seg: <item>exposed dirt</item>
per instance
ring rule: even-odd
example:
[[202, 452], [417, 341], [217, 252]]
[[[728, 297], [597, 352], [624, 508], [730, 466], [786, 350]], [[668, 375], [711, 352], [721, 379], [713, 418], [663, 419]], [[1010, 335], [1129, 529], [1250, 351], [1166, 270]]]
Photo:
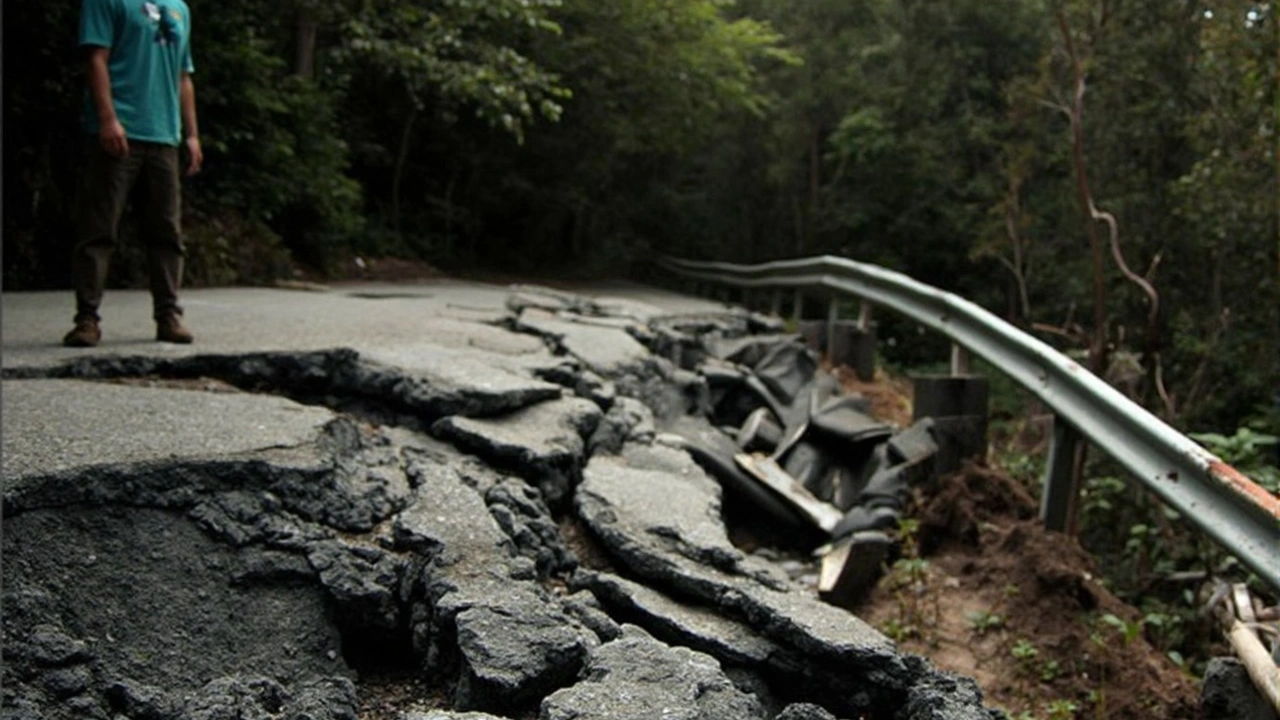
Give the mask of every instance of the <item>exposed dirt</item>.
[[[1148, 642], [1138, 630], [1139, 611], [1118, 599], [1095, 579], [1092, 558], [1071, 537], [1045, 530], [1036, 519], [1037, 503], [1022, 485], [1002, 472], [972, 463], [959, 472], [917, 491], [913, 508], [906, 515], [919, 521], [915, 536], [903, 544], [907, 552], [924, 562], [901, 561], [853, 612], [898, 641], [904, 650], [926, 656], [938, 667], [976, 678], [989, 704], [1005, 709], [1012, 718], [1099, 718], [1197, 718], [1198, 683]], [[870, 398], [874, 416], [905, 428], [911, 421], [911, 383], [878, 370], [874, 383], [860, 382], [848, 367], [832, 368], [845, 391]]]
[[[1136, 632], [1139, 612], [1116, 598], [1094, 578], [1091, 557], [1068, 536], [1044, 530], [1035, 518], [1035, 503], [1018, 483], [989, 468], [972, 465], [917, 494], [918, 542], [922, 564], [902, 563], [882, 580], [856, 614], [899, 641], [904, 650], [927, 656], [939, 667], [976, 678], [990, 704], [1006, 709], [1013, 718], [1197, 718], [1198, 684]], [[1124, 624], [1102, 620], [1108, 614], [1136, 630], [1126, 634]]]
[[909, 380], [889, 375], [882, 369], [876, 369], [874, 380], [870, 382], [860, 380], [851, 368], [845, 366], [831, 367], [824, 363], [824, 368], [835, 375], [845, 393], [862, 395], [871, 402], [871, 414], [876, 418], [902, 428], [909, 426], [912, 421], [912, 386]]
[[359, 681], [360, 695], [359, 720], [399, 720], [406, 713], [450, 708], [452, 704], [446, 691], [427, 682], [422, 672], [409, 673], [388, 671], [362, 673]]

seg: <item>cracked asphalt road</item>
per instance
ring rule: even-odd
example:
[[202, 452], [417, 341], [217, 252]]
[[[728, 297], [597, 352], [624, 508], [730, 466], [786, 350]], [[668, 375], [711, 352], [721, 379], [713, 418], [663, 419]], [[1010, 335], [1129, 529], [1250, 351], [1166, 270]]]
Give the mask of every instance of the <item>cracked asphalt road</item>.
[[[512, 287], [442, 279], [410, 284], [345, 284], [318, 291], [259, 288], [219, 288], [186, 290], [181, 294], [187, 322], [197, 337], [190, 347], [155, 343], [149, 296], [145, 291], [108, 290], [102, 309], [104, 338], [100, 347], [89, 349], [61, 348], [61, 336], [70, 328], [75, 303], [71, 291], [0, 294], [0, 345], [4, 370], [41, 366], [85, 356], [109, 354], [142, 354], [177, 357], [199, 354], [313, 350], [340, 347], [394, 352], [398, 348], [426, 343], [457, 349], [476, 348], [504, 353], [537, 346], [536, 338], [498, 334], [474, 328], [474, 324], [501, 319]], [[575, 288], [575, 292], [643, 302], [674, 313], [724, 311], [724, 305], [631, 283], [615, 282]]]
[[[939, 673], [922, 659], [898, 654], [892, 643], [851, 614], [822, 603], [763, 559], [731, 546], [721, 514], [721, 488], [662, 430], [665, 420], [697, 410], [706, 380], [658, 353], [664, 343], [697, 344], [703, 332], [742, 335], [778, 325], [722, 305], [626, 283], [574, 287], [573, 293], [442, 280], [408, 285], [348, 285], [322, 292], [250, 288], [191, 290], [183, 298], [195, 345], [156, 344], [145, 292], [112, 291], [103, 307], [104, 343], [89, 350], [58, 345], [70, 319], [71, 293], [5, 293], [0, 301], [3, 360], [3, 691], [2, 718], [200, 720], [230, 717], [329, 720], [419, 718], [538, 717], [542, 720], [670, 717], [781, 720], [989, 718], [973, 682]], [[436, 707], [407, 704], [396, 714], [369, 714], [367, 680], [389, 670], [427, 683]], [[251, 392], [200, 392], [197, 386], [149, 386], [157, 378], [213, 378]], [[593, 538], [609, 562], [584, 568], [568, 536]]]
[[[410, 284], [345, 284], [324, 291], [259, 288], [189, 289], [182, 294], [187, 320], [198, 339], [190, 346], [154, 342], [148, 292], [121, 289], [108, 292], [102, 309], [104, 337], [98, 348], [65, 348], [59, 343], [74, 310], [71, 291], [0, 294], [0, 359], [6, 379], [2, 394], [3, 476], [6, 482], [36, 472], [54, 472], [92, 464], [218, 454], [298, 442], [326, 413], [273, 397], [201, 396], [198, 411], [189, 393], [130, 387], [70, 384], [53, 381], [15, 383], [15, 376], [97, 358], [140, 356], [174, 361], [208, 355], [233, 356], [251, 353], [298, 352], [347, 348], [394, 367], [411, 370], [434, 365], [443, 373], [499, 386], [513, 383], [510, 371], [475, 362], [476, 353], [510, 357], [514, 366], [546, 356], [545, 344], [536, 336], [512, 333], [492, 325], [504, 317], [512, 287], [441, 279]], [[723, 311], [723, 305], [620, 281], [591, 287], [591, 293], [647, 303], [674, 313]]]

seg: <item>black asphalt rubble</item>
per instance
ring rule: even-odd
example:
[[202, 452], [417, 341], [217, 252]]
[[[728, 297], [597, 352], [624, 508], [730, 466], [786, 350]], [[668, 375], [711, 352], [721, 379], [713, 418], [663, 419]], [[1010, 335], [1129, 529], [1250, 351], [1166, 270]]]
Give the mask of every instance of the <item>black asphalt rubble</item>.
[[[434, 691], [403, 708], [404, 720], [704, 718], [961, 720], [994, 717], [971, 680], [940, 673], [837, 605], [865, 590], [890, 552], [905, 492], [930, 476], [934, 444], [927, 423], [900, 430], [868, 418], [862, 400], [842, 395], [808, 349], [774, 320], [741, 312], [674, 316], [636, 301], [599, 299], [524, 286], [510, 294], [507, 314], [489, 323], [458, 318], [454, 330], [476, 342], [371, 351], [346, 348], [226, 355], [96, 356], [5, 371], [4, 411], [32, 419], [5, 436], [3, 515], [3, 718], [353, 720], [371, 678], [413, 678]], [[825, 554], [820, 593], [794, 580], [775, 552], [747, 553], [731, 543], [723, 505], [738, 502], [768, 520], [770, 534]], [[211, 393], [184, 388], [182, 379], [215, 378], [250, 392]], [[105, 422], [121, 430], [120, 442], [101, 443], [94, 429]]]

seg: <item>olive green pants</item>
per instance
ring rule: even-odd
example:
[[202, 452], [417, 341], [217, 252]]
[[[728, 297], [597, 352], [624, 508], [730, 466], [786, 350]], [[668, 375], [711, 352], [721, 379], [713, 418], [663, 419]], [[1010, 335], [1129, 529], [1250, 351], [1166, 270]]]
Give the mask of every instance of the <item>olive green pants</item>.
[[130, 140], [128, 158], [116, 158], [106, 153], [92, 135], [86, 144], [84, 171], [81, 180], [76, 221], [76, 243], [73, 250], [72, 273], [77, 305], [75, 320], [99, 319], [98, 309], [102, 301], [111, 256], [115, 248], [120, 220], [127, 204], [132, 201], [140, 239], [146, 246], [154, 317], [183, 312], [176, 301], [181, 280], [184, 252], [181, 234], [181, 204], [178, 147]]

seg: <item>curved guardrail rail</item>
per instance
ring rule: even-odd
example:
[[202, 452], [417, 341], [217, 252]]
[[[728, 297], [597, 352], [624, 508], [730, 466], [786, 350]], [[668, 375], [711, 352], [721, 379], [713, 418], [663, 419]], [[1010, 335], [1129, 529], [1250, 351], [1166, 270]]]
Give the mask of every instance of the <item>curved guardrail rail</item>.
[[1159, 419], [1071, 359], [972, 302], [887, 269], [830, 255], [813, 258], [772, 262], [748, 266], [670, 258], [659, 258], [658, 265], [685, 277], [737, 287], [806, 290], [852, 296], [899, 313], [950, 338], [957, 345], [984, 358], [1041, 399], [1057, 414], [1041, 515], [1046, 520], [1061, 513], [1059, 505], [1067, 500], [1062, 474], [1064, 446], [1071, 442], [1059, 419], [1117, 461], [1139, 481], [1237, 557], [1271, 587], [1280, 593], [1280, 500], [1242, 474]]

